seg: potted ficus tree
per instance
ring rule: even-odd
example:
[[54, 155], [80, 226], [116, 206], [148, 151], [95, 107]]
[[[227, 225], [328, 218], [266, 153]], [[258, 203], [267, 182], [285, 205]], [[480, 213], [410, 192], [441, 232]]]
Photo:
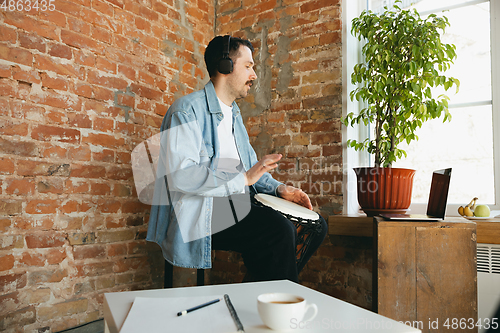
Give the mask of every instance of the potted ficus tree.
[[347, 146], [359, 150], [365, 150], [374, 156], [375, 166], [370, 168], [355, 168], [358, 182], [358, 200], [361, 207], [369, 216], [381, 211], [405, 211], [410, 205], [413, 182], [414, 170], [397, 168], [392, 168], [392, 163], [407, 154], [397, 146], [404, 141], [408, 143], [419, 138], [415, 133], [425, 121], [442, 117], [444, 121], [449, 121], [451, 117], [448, 107], [448, 97], [444, 94], [434, 97], [432, 87], [441, 87], [447, 90], [455, 86], [458, 92], [459, 80], [442, 75], [451, 65], [456, 57], [455, 45], [441, 43], [441, 34], [449, 24], [447, 17], [439, 17], [433, 14], [423, 20], [415, 9], [403, 10], [396, 3], [392, 9], [385, 8], [381, 15], [368, 11], [363, 11], [359, 17], [353, 19], [351, 33], [365, 44], [362, 48], [364, 62], [355, 65], [351, 78], [352, 83], [358, 86], [350, 94], [351, 100], [365, 101], [368, 105], [357, 113], [350, 113], [341, 120], [345, 126], [354, 126], [361, 123], [374, 125], [374, 137], [363, 141], [347, 140]]

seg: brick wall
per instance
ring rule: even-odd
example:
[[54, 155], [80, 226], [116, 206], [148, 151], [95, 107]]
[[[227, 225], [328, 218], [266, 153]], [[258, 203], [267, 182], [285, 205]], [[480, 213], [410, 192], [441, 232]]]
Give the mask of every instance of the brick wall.
[[[208, 79], [203, 64], [203, 49], [214, 34], [232, 33], [249, 39], [255, 44], [258, 79], [250, 97], [240, 103], [251, 140], [259, 156], [274, 152], [283, 153], [283, 160], [275, 174], [276, 178], [302, 188], [311, 195], [315, 209], [325, 217], [342, 211], [340, 118], [341, 110], [341, 17], [339, 1], [259, 0], [228, 1], [178, 0], [56, 0], [53, 10], [0, 10], [0, 232], [0, 329], [9, 332], [54, 332], [102, 317], [103, 292], [162, 287], [162, 259], [157, 247], [144, 241], [149, 208], [136, 200], [129, 155], [138, 143], [157, 132], [163, 115], [174, 99], [202, 87]], [[328, 238], [301, 275], [302, 283], [342, 298], [342, 272], [332, 270], [334, 259], [342, 251]], [[206, 276], [207, 282], [239, 282], [246, 271], [238, 254], [215, 252], [214, 270]], [[179, 275], [192, 280], [193, 271]]]
[[162, 259], [157, 247], [144, 241], [149, 207], [138, 202], [134, 189], [130, 159], [132, 149], [143, 140], [157, 132], [163, 116], [173, 99], [199, 88], [207, 81], [207, 75], [203, 69], [203, 49], [213, 36], [214, 6], [213, 1], [195, 0], [178, 1], [134, 0], [55, 0], [52, 8], [27, 11], [13, 6], [0, 11], [0, 332], [54, 332], [102, 317], [103, 292], [161, 287], [163, 282]]

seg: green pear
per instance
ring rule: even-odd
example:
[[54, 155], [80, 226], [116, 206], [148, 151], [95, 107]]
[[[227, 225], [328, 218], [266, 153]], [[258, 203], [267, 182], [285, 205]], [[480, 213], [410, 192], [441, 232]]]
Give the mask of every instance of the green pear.
[[475, 209], [474, 210], [474, 215], [477, 217], [489, 217], [490, 215], [490, 208], [486, 205], [480, 204], [482, 205], [476, 205]]

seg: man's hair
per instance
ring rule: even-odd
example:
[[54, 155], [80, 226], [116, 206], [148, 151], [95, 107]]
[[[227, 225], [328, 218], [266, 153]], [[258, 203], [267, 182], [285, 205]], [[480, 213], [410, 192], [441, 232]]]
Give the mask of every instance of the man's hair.
[[[224, 36], [218, 36], [211, 40], [206, 49], [204, 55], [205, 62], [210, 78], [214, 77], [218, 72], [217, 68], [219, 62], [223, 57], [224, 40]], [[231, 37], [230, 40], [229, 50], [230, 48], [229, 56], [235, 64], [235, 57], [241, 45], [248, 47], [253, 53], [254, 49], [250, 41], [236, 37]]]

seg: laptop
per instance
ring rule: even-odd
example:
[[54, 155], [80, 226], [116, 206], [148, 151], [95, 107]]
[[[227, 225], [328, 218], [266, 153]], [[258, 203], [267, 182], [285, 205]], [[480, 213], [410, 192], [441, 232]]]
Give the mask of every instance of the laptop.
[[448, 195], [448, 193], [452, 168], [447, 168], [449, 169], [437, 170], [433, 172], [431, 185], [426, 214], [388, 214], [390, 213], [380, 214], [380, 216], [387, 220], [396, 221], [437, 221], [444, 220]]

